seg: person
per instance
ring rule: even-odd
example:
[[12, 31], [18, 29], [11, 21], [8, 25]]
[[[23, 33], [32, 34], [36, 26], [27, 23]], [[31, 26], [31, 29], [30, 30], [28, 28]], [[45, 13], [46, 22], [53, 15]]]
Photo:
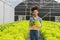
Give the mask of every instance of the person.
[[[30, 40], [38, 40], [39, 38], [39, 31], [42, 26], [42, 18], [38, 16], [38, 6], [36, 5], [32, 7], [31, 10], [33, 15], [34, 16], [30, 17], [30, 22], [29, 26], [30, 30]], [[39, 27], [38, 25], [38, 27], [33, 24], [32, 21], [34, 20], [39, 21], [41, 23]]]

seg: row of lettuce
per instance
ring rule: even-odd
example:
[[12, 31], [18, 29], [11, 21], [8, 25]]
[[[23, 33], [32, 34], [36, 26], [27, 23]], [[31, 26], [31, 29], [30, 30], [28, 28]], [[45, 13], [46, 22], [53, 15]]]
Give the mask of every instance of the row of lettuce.
[[58, 22], [47, 21], [43, 21], [43, 22], [42, 26], [41, 31], [42, 36], [43, 34], [44, 40], [60, 40], [60, 23]]
[[21, 21], [19, 22], [18, 20], [17, 22], [13, 22], [7, 23], [0, 25], [0, 40], [26, 40], [27, 37], [29, 32], [28, 25], [29, 27], [28, 21]]
[[[29, 21], [27, 20], [23, 20], [21, 21], [13, 22], [2, 24], [0, 26], [0, 40], [27, 40], [27, 39], [29, 32]], [[59, 26], [60, 23], [58, 22], [46, 21], [42, 21], [42, 27], [40, 28], [40, 32], [41, 34], [44, 38], [44, 40], [60, 40], [60, 24]]]

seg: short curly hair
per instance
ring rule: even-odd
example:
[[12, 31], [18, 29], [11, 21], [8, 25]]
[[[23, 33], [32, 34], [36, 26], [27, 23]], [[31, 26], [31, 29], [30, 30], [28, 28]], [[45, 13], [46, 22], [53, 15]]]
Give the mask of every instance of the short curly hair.
[[31, 9], [32, 13], [34, 10], [38, 10], [38, 6], [36, 5], [32, 7]]

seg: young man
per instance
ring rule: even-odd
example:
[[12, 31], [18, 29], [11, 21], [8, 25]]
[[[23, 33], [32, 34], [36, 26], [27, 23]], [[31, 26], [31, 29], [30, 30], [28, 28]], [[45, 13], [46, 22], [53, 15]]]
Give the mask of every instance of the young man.
[[[42, 17], [41, 19], [38, 15], [38, 6], [35, 6], [31, 8], [31, 10], [33, 15], [34, 16], [30, 17], [30, 27], [29, 25], [30, 31], [30, 40], [38, 40], [39, 38], [39, 31], [42, 25]], [[39, 21], [41, 23], [40, 26], [36, 26], [31, 22], [34, 20]]]

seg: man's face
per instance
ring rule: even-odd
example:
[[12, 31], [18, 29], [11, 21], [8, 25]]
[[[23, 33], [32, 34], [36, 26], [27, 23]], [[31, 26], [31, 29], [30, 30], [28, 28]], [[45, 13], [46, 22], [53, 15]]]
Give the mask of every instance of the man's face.
[[33, 15], [38, 15], [38, 10], [34, 10], [33, 13]]

